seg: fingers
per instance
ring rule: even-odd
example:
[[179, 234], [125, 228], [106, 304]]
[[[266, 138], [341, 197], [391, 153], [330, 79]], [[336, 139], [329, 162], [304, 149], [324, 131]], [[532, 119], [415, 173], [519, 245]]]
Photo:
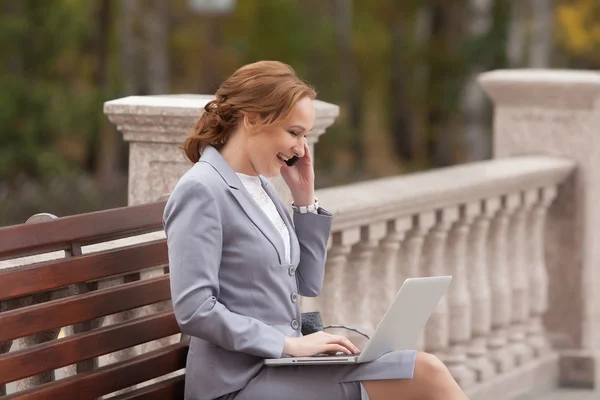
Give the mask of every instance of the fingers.
[[358, 353], [360, 350], [348, 339], [344, 337], [343, 338], [342, 343], [343, 345], [354, 353]]
[[329, 339], [329, 343], [339, 345], [343, 347], [349, 351], [350, 353], [343, 351], [347, 354], [354, 354], [359, 352], [360, 351], [350, 340], [345, 337], [336, 335], [330, 335]]
[[329, 354], [335, 354], [339, 352], [341, 352], [348, 355], [352, 355], [353, 354], [350, 350], [345, 347], [338, 344], [327, 344], [325, 352]]
[[306, 136], [304, 139], [304, 158], [309, 159], [307, 160], [312, 161], [312, 156], [310, 152], [310, 148], [306, 139]]

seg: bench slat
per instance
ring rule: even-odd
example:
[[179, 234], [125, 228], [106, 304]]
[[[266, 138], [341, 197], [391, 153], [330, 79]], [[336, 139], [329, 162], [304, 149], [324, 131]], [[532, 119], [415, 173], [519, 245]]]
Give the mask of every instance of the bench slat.
[[63, 258], [28, 266], [21, 267], [0, 272], [0, 301], [28, 295], [74, 284], [103, 278], [115, 275], [124, 274], [168, 263], [168, 251], [165, 239], [155, 241], [68, 258]]
[[73, 242], [84, 245], [122, 238], [157, 231], [162, 229], [162, 215], [166, 201], [125, 207], [63, 217], [54, 220], [30, 224], [22, 224], [0, 228], [0, 260], [53, 251], [68, 249]]
[[113, 397], [111, 397], [111, 400], [153, 400], [176, 399], [184, 399], [185, 375], [180, 375], [151, 385]]
[[98, 369], [73, 376], [7, 396], [3, 399], [10, 400], [16, 399], [23, 400], [45, 400], [49, 399], [76, 400], [94, 399], [100, 396], [114, 392], [179, 370], [185, 367], [188, 345], [187, 343], [179, 343], [161, 348], [127, 360], [105, 366]]
[[0, 384], [10, 382], [34, 375], [44, 371], [55, 369], [94, 357], [106, 354], [150, 341], [166, 337], [180, 332], [173, 311], [165, 311], [117, 324], [108, 326], [95, 330], [32, 346], [20, 351], [7, 353], [0, 357]]
[[0, 343], [11, 340], [93, 319], [170, 299], [169, 275], [133, 282], [62, 299], [34, 305], [6, 312], [0, 314]]

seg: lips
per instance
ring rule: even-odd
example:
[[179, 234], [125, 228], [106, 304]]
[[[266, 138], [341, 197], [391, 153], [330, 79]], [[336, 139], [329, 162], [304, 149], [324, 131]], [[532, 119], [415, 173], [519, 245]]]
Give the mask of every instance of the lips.
[[291, 157], [288, 157], [281, 153], [279, 153], [278, 152], [277, 157], [284, 162], [288, 161]]

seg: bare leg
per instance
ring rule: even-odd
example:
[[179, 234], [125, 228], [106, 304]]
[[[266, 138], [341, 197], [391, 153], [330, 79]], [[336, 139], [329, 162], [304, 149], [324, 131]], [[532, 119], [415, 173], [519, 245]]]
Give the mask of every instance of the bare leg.
[[469, 400], [451, 375], [445, 365], [436, 357], [428, 353], [418, 352], [416, 359], [414, 375], [413, 379], [380, 380], [376, 381], [364, 381], [362, 382], [371, 400]]

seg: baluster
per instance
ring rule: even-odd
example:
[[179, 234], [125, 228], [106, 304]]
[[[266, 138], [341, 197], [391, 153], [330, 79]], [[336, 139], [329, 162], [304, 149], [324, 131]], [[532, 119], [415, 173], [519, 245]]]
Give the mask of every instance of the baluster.
[[360, 316], [357, 314], [358, 304], [364, 299], [360, 298], [367, 293], [364, 284], [360, 281], [360, 277], [355, 272], [351, 262], [351, 258], [361, 240], [361, 231], [359, 227], [351, 229], [347, 229], [342, 232], [342, 244], [350, 246], [350, 252], [344, 263], [340, 260], [340, 267], [344, 267], [341, 277], [335, 278], [338, 283], [341, 279], [342, 285], [334, 289], [335, 291], [334, 298], [339, 299], [344, 299], [338, 307], [340, 307], [339, 323], [348, 324], [356, 326], [361, 326]]
[[368, 322], [365, 328], [373, 332], [380, 320], [376, 312], [383, 306], [385, 310], [390, 303], [385, 303], [386, 295], [390, 283], [383, 279], [386, 272], [386, 266], [380, 262], [382, 256], [381, 253], [382, 249], [380, 245], [387, 231], [387, 222], [377, 222], [369, 225], [368, 229], [363, 231], [363, 235], [366, 234], [365, 240], [369, 243], [368, 247], [373, 246], [373, 253], [368, 262], [366, 260], [364, 265], [369, 272], [370, 276], [368, 282], [368, 292], [365, 303], [368, 310], [365, 315], [368, 316]]
[[[65, 376], [70, 376], [95, 369], [98, 365], [98, 358], [92, 358], [75, 364], [64, 367], [64, 372]], [[64, 328], [64, 332], [65, 336], [71, 336], [80, 333], [89, 331], [96, 328], [100, 325], [101, 319], [96, 319], [94, 320], [81, 322]], [[74, 285], [75, 294], [83, 294], [97, 289], [97, 282], [90, 282], [88, 283], [82, 282]], [[76, 243], [72, 243], [69, 250], [64, 253], [66, 257], [78, 256], [83, 255], [81, 245]]]
[[[15, 299], [15, 308], [21, 308], [62, 298], [73, 293], [73, 286], [67, 288], [59, 289]], [[61, 331], [60, 327], [18, 339], [16, 345], [17, 349], [22, 349], [57, 339]], [[34, 376], [28, 377], [21, 380], [16, 383], [16, 390], [20, 391], [51, 382], [55, 381], [55, 370], [49, 370]], [[58, 218], [51, 214], [45, 213], [37, 214], [29, 218], [26, 222], [28, 224], [42, 222]]]
[[512, 289], [511, 325], [508, 336], [509, 344], [509, 350], [514, 354], [516, 365], [522, 365], [533, 358], [533, 350], [527, 345], [526, 338], [526, 325], [529, 315], [529, 268], [526, 255], [527, 250], [530, 246], [530, 238], [525, 236], [526, 230], [526, 218], [534, 200], [529, 197], [519, 193], [518, 198], [519, 204], [511, 219], [509, 226], [509, 255], [510, 277]]
[[453, 279], [447, 294], [449, 314], [449, 348], [446, 360], [449, 369], [456, 381], [463, 387], [471, 386], [476, 380], [475, 372], [467, 367], [467, 347], [471, 338], [471, 300], [469, 290], [469, 282], [467, 274], [467, 242], [472, 221], [479, 212], [479, 203], [470, 203], [460, 207], [460, 216], [457, 222], [453, 225], [448, 238], [447, 258], [449, 268], [448, 272], [452, 275]]
[[[436, 211], [436, 223], [430, 231], [425, 240], [425, 251], [423, 252], [425, 265], [424, 271], [426, 276], [439, 276], [448, 274], [445, 267], [447, 260], [445, 251], [447, 238], [450, 227], [458, 218], [458, 208], [448, 208]], [[449, 343], [449, 325], [447, 295], [442, 298], [426, 324], [424, 331], [426, 351], [435, 355], [441, 360], [445, 362], [446, 354]]]
[[[435, 225], [436, 216], [434, 212], [427, 212], [414, 215], [412, 218], [412, 226], [406, 234], [400, 250], [398, 273], [396, 277], [397, 287], [399, 289], [406, 278], [423, 276], [427, 274], [423, 265], [424, 260], [423, 253], [423, 247], [427, 232]], [[425, 349], [425, 331], [422, 331], [418, 340], [417, 347], [420, 351]]]
[[369, 298], [379, 286], [378, 281], [373, 279], [375, 275], [379, 270], [373, 265], [373, 261], [375, 253], [378, 248], [379, 241], [384, 234], [385, 224], [372, 224], [360, 227], [360, 240], [352, 248], [350, 256], [350, 271], [348, 275], [353, 285], [354, 290], [350, 291], [352, 298], [352, 308], [356, 316], [356, 323], [369, 332], [373, 332], [373, 325], [370, 314], [372, 301]]
[[331, 246], [327, 253], [324, 282], [322, 293], [317, 298], [302, 298], [302, 311], [311, 311], [320, 310], [325, 325], [342, 323], [345, 317], [344, 309], [348, 296], [344, 286], [344, 277], [348, 271], [348, 258], [351, 248], [351, 243], [358, 241], [359, 235], [358, 229], [353, 229], [333, 233], [330, 240]]
[[406, 237], [401, 249], [401, 253], [404, 258], [400, 260], [404, 267], [403, 279], [422, 276], [426, 274], [423, 265], [424, 260], [423, 255], [423, 247], [427, 233], [436, 223], [436, 212], [425, 212], [413, 216], [411, 229], [406, 233]]
[[[98, 359], [98, 366], [101, 367], [112, 363], [129, 359], [139, 354], [139, 349], [135, 347], [125, 349], [105, 355], [100, 356]], [[135, 310], [129, 310], [114, 314], [98, 319], [98, 326], [108, 326], [134, 319], [136, 315]], [[98, 281], [97, 286], [98, 290], [112, 287], [139, 280], [139, 273], [132, 273], [122, 276]]]
[[490, 219], [494, 216], [500, 207], [500, 198], [485, 199], [480, 204], [481, 208], [480, 213], [472, 225], [470, 243], [472, 243], [472, 251], [469, 258], [469, 277], [472, 307], [472, 331], [473, 337], [467, 352], [469, 357], [468, 366], [477, 373], [477, 381], [485, 381], [495, 374], [495, 365], [490, 361], [487, 348], [491, 327], [492, 312], [491, 305], [491, 292], [488, 269]]
[[401, 273], [398, 267], [400, 263], [400, 252], [406, 231], [410, 228], [411, 222], [411, 218], [402, 218], [393, 220], [387, 222], [387, 231], [386, 235], [381, 241], [379, 246], [381, 251], [375, 258], [374, 264], [383, 269], [383, 273], [378, 277], [377, 281], [381, 282], [383, 289], [375, 293], [372, 315], [374, 321], [380, 321], [384, 314], [396, 295], [400, 287], [398, 284], [398, 277]]
[[[17, 307], [14, 300], [7, 300], [5, 301], [0, 301], [0, 314], [4, 312], [9, 311]], [[9, 352], [12, 346], [13, 342], [11, 339], [10, 341], [2, 342], [0, 344], [0, 356], [4, 354]], [[6, 395], [7, 393], [6, 385], [0, 383], [0, 397]]]
[[529, 234], [532, 238], [532, 245], [530, 249], [530, 288], [529, 293], [531, 302], [530, 317], [527, 332], [527, 340], [529, 344], [534, 350], [536, 358], [549, 352], [551, 348], [547, 338], [542, 318], [548, 307], [548, 273], [545, 261], [545, 243], [544, 239], [546, 215], [548, 208], [555, 198], [557, 194], [557, 187], [547, 187], [540, 190], [538, 201], [532, 209], [528, 226], [530, 227]]
[[508, 372], [514, 365], [514, 358], [507, 350], [508, 334], [511, 318], [511, 291], [508, 258], [508, 233], [509, 219], [518, 204], [514, 196], [504, 196], [501, 200], [501, 207], [492, 221], [490, 243], [490, 269], [489, 267], [492, 299], [492, 330], [489, 341], [490, 357], [495, 364], [498, 373]]

